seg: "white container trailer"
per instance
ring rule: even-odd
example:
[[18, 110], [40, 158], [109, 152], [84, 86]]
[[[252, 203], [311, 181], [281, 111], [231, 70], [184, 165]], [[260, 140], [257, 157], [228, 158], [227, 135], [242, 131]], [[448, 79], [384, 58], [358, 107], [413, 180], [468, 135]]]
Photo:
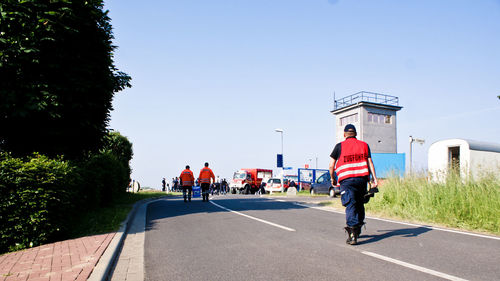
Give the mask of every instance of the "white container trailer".
[[485, 173], [493, 173], [500, 176], [500, 144], [479, 141], [460, 139], [449, 139], [435, 142], [430, 147], [428, 151], [428, 167], [429, 173], [432, 179], [438, 181], [444, 181], [450, 169], [460, 171], [461, 177], [464, 179], [471, 175], [474, 178], [479, 178]]

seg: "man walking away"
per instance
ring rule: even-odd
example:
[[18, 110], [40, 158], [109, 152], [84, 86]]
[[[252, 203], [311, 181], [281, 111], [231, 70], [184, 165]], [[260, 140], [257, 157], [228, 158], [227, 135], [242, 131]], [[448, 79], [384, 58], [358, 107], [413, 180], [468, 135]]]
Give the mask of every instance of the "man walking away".
[[[191, 170], [189, 165], [186, 165], [186, 169], [181, 173], [180, 178], [182, 187], [184, 202], [187, 202], [187, 200], [188, 199], [190, 203], [191, 199], [192, 187], [194, 183], [194, 176]], [[186, 192], [187, 194], [187, 198], [186, 197]]]
[[329, 168], [332, 184], [336, 185], [336, 180], [333, 175], [335, 170], [341, 189], [341, 199], [342, 205], [346, 207], [346, 225], [345, 229], [348, 234], [347, 244], [353, 245], [357, 245], [357, 240], [361, 232], [361, 227], [364, 223], [365, 215], [365, 210], [364, 206], [365, 200], [365, 195], [367, 195], [367, 185], [371, 173], [373, 181], [368, 195], [373, 195], [373, 193], [378, 192], [377, 185], [378, 185], [373, 163], [371, 157], [370, 149], [367, 143], [356, 139], [356, 129], [354, 125], [349, 124], [344, 127], [344, 133], [345, 141], [337, 144], [330, 156], [331, 158]]
[[199, 182], [200, 182], [203, 199], [204, 202], [208, 202], [210, 183], [211, 185], [211, 178], [213, 183], [215, 183], [215, 177], [213, 172], [208, 166], [210, 165], [207, 163], [205, 163], [203, 168], [200, 171], [199, 178]]
[[162, 180], [162, 191], [165, 192], [166, 190], [166, 181], [164, 177]]
[[179, 191], [179, 183], [178, 178], [177, 176], [174, 180], [174, 189], [175, 191]]

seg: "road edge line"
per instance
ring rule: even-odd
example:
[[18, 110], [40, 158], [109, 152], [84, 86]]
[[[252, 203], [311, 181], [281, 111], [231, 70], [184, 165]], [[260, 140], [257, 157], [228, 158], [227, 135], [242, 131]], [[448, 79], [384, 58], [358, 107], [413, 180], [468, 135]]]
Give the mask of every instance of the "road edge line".
[[[375, 217], [370, 216], [366, 216], [367, 219], [370, 219], [394, 223], [405, 225], [425, 228], [435, 230], [448, 232], [453, 233], [466, 235], [489, 239], [500, 240], [500, 237], [493, 236], [475, 233], [468, 232], [449, 229], [431, 226], [405, 222]], [[326, 207], [309, 206], [301, 203], [293, 202], [293, 204], [300, 206], [329, 212], [341, 214], [345, 214], [346, 212], [329, 209]]]

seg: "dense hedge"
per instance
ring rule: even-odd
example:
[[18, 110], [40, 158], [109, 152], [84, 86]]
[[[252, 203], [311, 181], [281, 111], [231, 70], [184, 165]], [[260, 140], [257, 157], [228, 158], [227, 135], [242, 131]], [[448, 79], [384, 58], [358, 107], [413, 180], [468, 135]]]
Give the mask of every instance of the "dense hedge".
[[51, 159], [44, 155], [36, 154], [23, 158], [17, 158], [8, 153], [0, 152], [0, 253], [39, 245], [68, 238], [69, 228], [85, 213], [95, 208], [110, 205], [120, 196], [125, 193], [130, 179], [130, 169], [129, 162], [132, 157], [132, 145], [126, 137], [122, 136], [117, 132], [109, 134], [105, 147], [98, 153], [90, 154], [85, 160], [67, 161], [62, 158]]
[[72, 204], [76, 195], [75, 188], [78, 184], [79, 177], [69, 162], [59, 159], [53, 160], [41, 155], [36, 154], [25, 159], [15, 158], [6, 153], [0, 153], [0, 226], [0, 252], [4, 252], [39, 245], [45, 242], [56, 240], [64, 236], [68, 222], [74, 212]]
[[126, 167], [111, 151], [105, 151], [101, 153], [93, 155], [86, 161], [79, 164], [78, 170], [83, 180], [80, 186], [80, 196], [78, 197], [79, 205], [89, 208], [108, 206], [113, 203], [117, 196], [126, 192], [126, 188], [130, 180], [130, 171], [127, 164]]

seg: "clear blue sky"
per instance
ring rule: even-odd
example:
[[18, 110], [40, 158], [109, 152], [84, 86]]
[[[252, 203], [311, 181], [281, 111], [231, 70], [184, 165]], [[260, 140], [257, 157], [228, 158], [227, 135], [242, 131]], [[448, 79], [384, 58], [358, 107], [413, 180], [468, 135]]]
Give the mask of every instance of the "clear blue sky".
[[170, 179], [178, 175], [188, 163], [197, 174], [207, 160], [217, 176], [230, 178], [238, 168], [251, 167], [275, 168], [277, 155], [281, 149], [280, 135], [273, 129], [284, 128], [284, 165], [298, 168], [310, 163], [314, 167], [317, 156], [319, 168], [326, 168], [335, 140], [333, 109], [333, 92], [340, 98], [363, 90], [398, 96], [403, 109], [398, 112], [398, 152], [408, 154], [408, 135], [427, 140], [424, 146], [414, 145], [414, 166], [424, 169], [427, 165], [427, 149], [434, 141], [451, 138], [465, 138], [500, 143], [500, 46], [500, 0], [384, 0], [271, 0], [210, 0], [155, 1], [109, 0], [105, 2], [113, 25], [116, 45], [115, 62], [119, 69], [131, 75], [133, 87], [115, 95], [110, 126], [133, 141], [132, 177], [145, 186], [159, 188], [163, 177]]

